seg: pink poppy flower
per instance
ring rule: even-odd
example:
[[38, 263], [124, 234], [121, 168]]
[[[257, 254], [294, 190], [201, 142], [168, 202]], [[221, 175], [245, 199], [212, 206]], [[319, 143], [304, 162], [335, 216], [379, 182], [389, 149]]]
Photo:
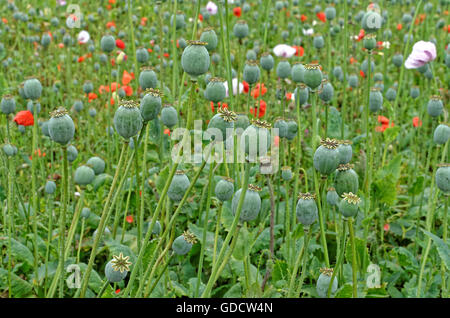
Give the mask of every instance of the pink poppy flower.
[[218, 8], [216, 4], [214, 2], [210, 1], [209, 1], [206, 6], [206, 10], [207, 10], [209, 14], [214, 15], [217, 13]]
[[420, 41], [414, 44], [413, 49], [411, 53], [405, 62], [405, 67], [408, 69], [416, 69], [421, 67], [429, 62], [433, 61], [436, 57], [436, 48], [435, 44], [431, 42]]
[[273, 50], [274, 54], [279, 57], [289, 58], [292, 57], [296, 53], [296, 49], [291, 46], [284, 44], [280, 44], [276, 46], [275, 46]]
[[79, 33], [77, 38], [78, 42], [84, 44], [88, 42], [90, 38], [90, 36], [88, 32], [84, 30]]

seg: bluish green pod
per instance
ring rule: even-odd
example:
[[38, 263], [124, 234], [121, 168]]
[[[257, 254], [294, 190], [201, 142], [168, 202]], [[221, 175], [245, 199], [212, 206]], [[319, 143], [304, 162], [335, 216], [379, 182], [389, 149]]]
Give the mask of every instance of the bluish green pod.
[[450, 127], [446, 124], [440, 124], [435, 128], [433, 139], [436, 144], [444, 144], [449, 140], [450, 136]]
[[205, 46], [206, 42], [196, 41], [190, 41], [188, 46], [184, 50], [182, 54], [181, 60], [181, 64], [185, 72], [193, 78], [196, 78], [201, 75], [205, 74], [208, 70], [210, 63], [210, 57], [208, 51]]
[[161, 120], [164, 125], [170, 128], [174, 127], [178, 122], [178, 115], [176, 109], [172, 106], [168, 105], [170, 106], [165, 106], [162, 108], [161, 115]]
[[443, 105], [442, 98], [439, 96], [432, 96], [429, 101], [427, 105], [427, 110], [428, 114], [432, 117], [436, 117], [440, 116], [443, 112], [444, 107]]
[[332, 206], [337, 206], [339, 202], [339, 196], [336, 191], [334, 187], [330, 187], [327, 192], [326, 199], [327, 203]]
[[[213, 116], [210, 121], [208, 125], [208, 129], [211, 134], [211, 139], [219, 142], [224, 141], [228, 138], [233, 136], [227, 136], [227, 130], [234, 128], [234, 123], [237, 119], [237, 115], [234, 112], [230, 111], [226, 108], [219, 108], [218, 113]], [[210, 129], [218, 129], [219, 131], [210, 130]]]
[[270, 53], [266, 52], [262, 54], [261, 55], [260, 60], [260, 64], [263, 69], [267, 71], [269, 71], [273, 69], [274, 65], [274, 59], [272, 55]]
[[276, 120], [274, 124], [274, 128], [278, 128], [278, 134], [280, 138], [286, 138], [288, 133], [288, 125], [286, 121], [284, 119], [280, 118]]
[[[240, 221], [245, 222], [245, 221], [249, 222], [257, 218], [261, 208], [261, 198], [259, 194], [260, 188], [250, 184], [245, 194], [244, 200], [241, 211], [240, 217]], [[237, 211], [240, 196], [242, 192], [242, 188], [241, 187], [234, 195], [232, 201], [232, 212], [235, 216]]]
[[141, 87], [143, 90], [151, 88], [156, 88], [158, 84], [157, 77], [156, 73], [154, 72], [152, 68], [148, 67], [143, 67], [139, 76], [139, 83]]
[[178, 170], [175, 174], [172, 180], [167, 193], [168, 196], [172, 201], [179, 202], [181, 201], [186, 192], [189, 187], [190, 183], [189, 179], [186, 174], [182, 171]]
[[222, 102], [221, 101], [225, 98], [226, 94], [226, 89], [223, 83], [224, 81], [223, 79], [216, 77], [210, 79], [208, 83], [205, 92], [205, 98], [214, 103]]
[[93, 182], [93, 181], [95, 177], [95, 173], [93, 169], [91, 167], [87, 166], [79, 166], [75, 171], [74, 176], [74, 180], [76, 184], [83, 186], [87, 185]]
[[[316, 290], [319, 297], [324, 298], [328, 298], [328, 291], [331, 281], [333, 270], [331, 269], [323, 269], [322, 272], [319, 277], [316, 284]], [[333, 282], [331, 288], [331, 294], [334, 294], [337, 290], [338, 286], [338, 282], [337, 275], [333, 280]]]
[[218, 44], [218, 38], [216, 33], [213, 28], [205, 28], [200, 37], [200, 41], [208, 43], [206, 45], [206, 49], [210, 52], [216, 49]]
[[78, 152], [75, 146], [71, 145], [67, 147], [67, 154], [68, 162], [72, 162], [75, 161], [78, 155]]
[[332, 85], [327, 79], [323, 79], [322, 82], [322, 87], [320, 92], [319, 93], [319, 97], [323, 102], [327, 103], [331, 101], [333, 97], [334, 93], [334, 89]]
[[45, 185], [44, 190], [46, 194], [54, 194], [56, 190], [56, 183], [54, 181], [50, 180], [48, 180]]
[[370, 92], [369, 99], [369, 108], [372, 113], [376, 112], [382, 109], [383, 101], [383, 96], [379, 89], [375, 88], [372, 88]]
[[325, 175], [329, 175], [335, 171], [339, 164], [339, 153], [337, 149], [338, 145], [337, 140], [327, 138], [326, 140], [322, 141], [321, 146], [318, 147], [314, 153], [313, 162], [315, 169], [319, 171], [320, 173]]
[[341, 196], [345, 193], [353, 192], [351, 193], [357, 193], [359, 186], [359, 181], [357, 173], [352, 169], [352, 165], [348, 164], [341, 164], [337, 169], [335, 177], [335, 188], [338, 195]]
[[24, 84], [24, 92], [28, 99], [36, 100], [40, 98], [42, 93], [42, 86], [39, 80], [35, 78], [31, 78], [31, 79], [26, 80]]
[[299, 105], [303, 105], [308, 101], [309, 95], [309, 89], [305, 84], [301, 84], [295, 88], [294, 93], [295, 100], [301, 104]]
[[120, 270], [116, 270], [113, 268], [112, 261], [110, 261], [106, 264], [105, 269], [105, 275], [109, 282], [114, 283], [120, 282], [121, 281], [126, 277], [128, 272], [126, 271], [121, 272]]
[[48, 123], [48, 129], [51, 139], [56, 142], [62, 145], [66, 145], [73, 139], [75, 131], [75, 126], [73, 121], [65, 109], [61, 108], [51, 113], [51, 117], [52, 116]]
[[231, 199], [234, 193], [234, 184], [232, 179], [224, 177], [224, 178], [219, 181], [216, 185], [215, 190], [215, 195], [221, 202], [227, 201]]
[[116, 45], [115, 38], [111, 35], [106, 35], [101, 38], [101, 40], [100, 45], [103, 52], [109, 53], [113, 51], [115, 49]]
[[149, 89], [148, 91], [141, 100], [140, 105], [140, 109], [141, 115], [144, 121], [150, 121], [156, 119], [161, 109], [162, 105], [161, 94], [159, 90], [153, 89]]
[[247, 61], [245, 64], [243, 71], [243, 80], [247, 82], [249, 85], [253, 85], [258, 82], [258, 81], [260, 77], [260, 70], [256, 62], [254, 61]]
[[316, 221], [318, 217], [318, 210], [317, 205], [315, 201], [315, 196], [309, 193], [301, 193], [298, 200], [296, 207], [296, 216], [298, 221], [304, 225], [302, 226], [308, 227]]
[[118, 134], [124, 138], [125, 140], [129, 140], [129, 138], [136, 136], [141, 129], [143, 125], [143, 121], [140, 110], [137, 103], [133, 101], [122, 101], [119, 107], [116, 111], [113, 120], [115, 128]]
[[435, 178], [437, 187], [443, 192], [445, 193], [450, 192], [450, 164], [441, 164], [436, 171]]
[[248, 25], [246, 21], [240, 20], [241, 21], [237, 21], [233, 28], [233, 33], [238, 39], [242, 39], [249, 35], [249, 29]]
[[185, 232], [174, 240], [172, 244], [172, 248], [175, 254], [178, 255], [186, 255], [191, 249], [196, 240], [194, 235], [188, 231], [185, 231]]
[[308, 64], [306, 65], [305, 66], [305, 70], [304, 79], [305, 83], [311, 90], [315, 90], [320, 86], [322, 82], [323, 76], [320, 66], [321, 65], [315, 64]]
[[358, 196], [350, 192], [351, 193], [345, 193], [341, 196], [344, 198], [340, 201], [339, 206], [339, 210], [342, 215], [347, 218], [351, 217], [355, 218], [357, 214], [359, 209], [360, 199]]
[[3, 114], [8, 115], [15, 112], [16, 106], [15, 100], [13, 96], [8, 94], [5, 94], [2, 98], [0, 105], [1, 111]]
[[241, 136], [241, 140], [240, 144], [242, 151], [249, 155], [249, 160], [254, 161], [257, 157], [264, 156], [270, 148], [271, 135], [269, 130], [270, 126], [269, 124], [263, 121], [255, 120], [251, 125], [247, 127]]
[[304, 83], [305, 66], [301, 63], [294, 63], [291, 70], [291, 77], [294, 82], [298, 84], [300, 83]]
[[288, 78], [291, 74], [291, 66], [289, 62], [286, 59], [282, 59], [278, 64], [276, 69], [276, 73], [278, 77], [283, 79]]
[[92, 157], [87, 161], [87, 165], [91, 167], [94, 171], [95, 175], [98, 175], [104, 172], [105, 168], [105, 161], [99, 157], [95, 156], [93, 157]]

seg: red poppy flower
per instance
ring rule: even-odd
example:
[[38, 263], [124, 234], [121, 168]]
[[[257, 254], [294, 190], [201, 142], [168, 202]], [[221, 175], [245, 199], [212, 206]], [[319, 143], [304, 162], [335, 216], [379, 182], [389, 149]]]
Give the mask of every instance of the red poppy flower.
[[233, 13], [236, 17], [240, 17], [242, 13], [242, 9], [240, 7], [237, 7], [233, 8]]
[[292, 98], [292, 93], [288, 92], [286, 94], [286, 98], [287, 100], [291, 100]]
[[119, 88], [120, 88], [120, 84], [119, 84], [115, 82], [111, 83], [111, 92], [117, 91], [115, 90]]
[[386, 223], [383, 228], [385, 229], [383, 230], [387, 232], [388, 230], [389, 232], [390, 226], [388, 223]]
[[365, 33], [364, 29], [360, 29], [360, 31], [358, 35], [357, 41], [359, 42], [360, 41], [364, 38], [365, 34]]
[[255, 100], [256, 99], [257, 99], [261, 93], [261, 96], [265, 96], [263, 95], [267, 92], [267, 88], [264, 85], [264, 83], [261, 84], [261, 88], [259, 83], [258, 82], [253, 90], [252, 88], [251, 94]]
[[258, 112], [258, 117], [261, 118], [265, 115], [266, 109], [267, 104], [266, 103], [264, 100], [260, 100], [260, 104], [258, 109], [252, 108], [250, 108], [250, 113], [255, 117], [257, 116], [256, 113], [257, 112]]
[[89, 102], [92, 102], [90, 101], [98, 98], [98, 95], [92, 92], [88, 94], [88, 98]]
[[304, 22], [308, 19], [306, 15], [302, 14], [300, 20], [301, 18], [301, 22]]
[[422, 122], [419, 118], [419, 116], [418, 118], [417, 116], [413, 118], [412, 123], [413, 121], [413, 126], [416, 127], [422, 126]]
[[170, 129], [165, 128], [167, 129], [164, 130], [164, 134], [168, 135], [169, 137], [170, 135]]
[[382, 124], [383, 125], [375, 127], [376, 132], [384, 132], [387, 128], [392, 127], [394, 127], [394, 122], [389, 120], [389, 119], [383, 116], [378, 116], [378, 122]]
[[134, 220], [132, 215], [128, 215], [126, 218], [126, 221], [131, 224], [132, 222], [133, 224], [133, 220]]
[[114, 292], [117, 294], [121, 293], [120, 292], [120, 289], [118, 289]]
[[202, 14], [199, 13], [198, 19], [202, 22], [203, 21], [203, 17]]
[[127, 96], [131, 96], [133, 94], [133, 90], [131, 86], [125, 85], [121, 87], [123, 88], [122, 89], [125, 91], [126, 95]]
[[301, 46], [291, 46], [296, 49], [295, 57], [296, 56], [302, 57], [304, 54], [304, 48]]
[[396, 29], [399, 31], [401, 31], [403, 27], [401, 23], [399, 23], [398, 25], [397, 23]]
[[278, 147], [279, 145], [280, 137], [278, 136], [274, 136], [274, 143], [275, 147]]
[[14, 118], [14, 121], [18, 124], [16, 125], [31, 126], [34, 124], [34, 119], [33, 115], [30, 111], [26, 110], [28, 111], [19, 111]]
[[352, 64], [353, 64], [357, 62], [357, 60], [353, 57], [351, 57], [349, 61], [351, 65]]
[[124, 70], [122, 78], [122, 84], [124, 85], [128, 85], [132, 79], [132, 77], [130, 73], [129, 73], [125, 70]]
[[326, 16], [324, 12], [319, 12], [315, 15], [317, 15], [317, 18], [323, 22], [326, 22]]
[[249, 91], [249, 85], [246, 81], [242, 81], [243, 87], [243, 91], [244, 93], [248, 93]]
[[116, 24], [112, 21], [111, 21], [107, 23], [106, 26], [108, 29], [112, 27], [112, 26], [116, 27]]
[[360, 76], [364, 78], [366, 77], [365, 73], [361, 70], [360, 71]]
[[116, 39], [116, 47], [117, 47], [123, 50], [125, 47], [125, 43], [120, 39]]
[[145, 26], [148, 20], [146, 17], [142, 17], [140, 23], [142, 26]]

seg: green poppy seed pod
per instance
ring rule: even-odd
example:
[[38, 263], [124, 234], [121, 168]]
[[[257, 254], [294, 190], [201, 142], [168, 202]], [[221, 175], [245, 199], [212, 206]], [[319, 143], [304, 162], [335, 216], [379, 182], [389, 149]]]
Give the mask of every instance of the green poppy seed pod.
[[446, 53], [445, 58], [445, 63], [448, 69], [449, 67], [450, 69], [450, 53]]
[[327, 192], [326, 199], [327, 203], [332, 206], [337, 206], [339, 202], [339, 196], [336, 191], [335, 188], [331, 187], [330, 187]]
[[56, 183], [54, 181], [48, 180], [45, 185], [44, 190], [46, 194], [54, 194], [56, 190]]
[[323, 79], [322, 84], [322, 88], [320, 92], [319, 93], [319, 97], [323, 102], [327, 103], [331, 101], [333, 97], [334, 93], [334, 89], [332, 85], [327, 79]]
[[[251, 184], [250, 184], [245, 194], [244, 200], [240, 216], [240, 221], [245, 222], [251, 221], [257, 218], [261, 208], [261, 198], [259, 194], [260, 188]], [[234, 195], [232, 199], [232, 210], [233, 216], [236, 215], [237, 210], [240, 198], [242, 191], [241, 187]]]
[[256, 62], [254, 61], [247, 61], [245, 64], [243, 71], [243, 80], [247, 82], [250, 85], [252, 85], [259, 81], [260, 75], [260, 70]]
[[[185, 17], [183, 13], [181, 12], [177, 12], [177, 13], [175, 16], [175, 26], [176, 30], [183, 29], [185, 28], [186, 24]], [[172, 14], [170, 21], [170, 25], [173, 25], [173, 21], [174, 17]]]
[[212, 62], [216, 64], [220, 63], [221, 57], [217, 52], [216, 52], [212, 54], [211, 58]]
[[73, 139], [75, 131], [75, 126], [73, 121], [64, 108], [60, 108], [51, 113], [51, 118], [48, 123], [48, 128], [50, 137], [53, 141], [58, 143], [62, 145], [66, 145]]
[[[328, 298], [328, 290], [330, 285], [333, 272], [333, 271], [334, 270], [325, 268], [326, 269], [321, 269], [321, 273], [316, 283], [316, 289], [317, 293], [320, 298]], [[338, 281], [337, 276], [334, 277], [331, 288], [331, 292], [332, 294], [336, 292], [338, 287]]]
[[226, 89], [223, 83], [224, 81], [223, 79], [216, 77], [210, 79], [208, 83], [205, 91], [205, 95], [206, 99], [215, 103], [221, 102], [226, 96]]
[[390, 29], [386, 29], [383, 33], [383, 35], [384, 39], [388, 40], [391, 39], [392, 35], [392, 31]]
[[137, 62], [143, 64], [148, 62], [150, 55], [149, 57], [149, 53], [147, 49], [143, 47], [136, 49], [136, 56]]
[[446, 163], [448, 164], [440, 164], [437, 169], [436, 172], [435, 178], [437, 187], [443, 192], [445, 193], [450, 192], [450, 164]]
[[157, 77], [156, 73], [154, 72], [152, 68], [148, 67], [143, 67], [139, 76], [139, 84], [143, 90], [151, 88], [156, 88], [158, 84]]
[[392, 59], [393, 64], [397, 67], [401, 67], [403, 64], [403, 55], [399, 53], [398, 53], [394, 55]]
[[327, 138], [327, 139], [322, 141], [320, 146], [315, 151], [313, 159], [313, 163], [316, 170], [325, 175], [329, 175], [335, 171], [339, 164], [339, 153], [337, 149], [338, 143], [336, 140]]
[[236, 131], [238, 135], [242, 135], [246, 128], [250, 126], [250, 121], [247, 115], [243, 113], [237, 113], [237, 119], [234, 124], [235, 128]]
[[351, 192], [349, 193], [345, 193], [341, 196], [344, 198], [340, 201], [339, 206], [339, 210], [342, 215], [347, 218], [352, 217], [356, 217], [357, 213], [358, 213], [360, 201], [361, 201], [359, 197]]
[[169, 128], [171, 128], [175, 126], [178, 122], [178, 115], [176, 109], [172, 106], [167, 105], [163, 107], [161, 113], [161, 120], [163, 124]]
[[284, 5], [282, 1], [276, 1], [275, 4], [275, 8], [277, 11], [281, 11], [284, 7]]
[[287, 122], [283, 119], [279, 118], [281, 119], [277, 119], [274, 124], [274, 128], [278, 128], [278, 134], [280, 138], [286, 138], [288, 133], [288, 127]]
[[419, 87], [415, 86], [413, 86], [412, 88], [411, 86], [410, 93], [410, 97], [414, 99], [418, 98], [420, 95], [420, 91]]
[[91, 167], [85, 166], [79, 166], [75, 171], [74, 175], [74, 179], [75, 183], [80, 185], [83, 186], [90, 184], [94, 180], [95, 176], [95, 172], [94, 171]]
[[41, 41], [41, 45], [45, 48], [49, 47], [48, 46], [51, 42], [51, 38], [49, 34], [48, 33], [44, 33], [42, 36]]
[[357, 88], [359, 84], [359, 80], [357, 76], [353, 74], [351, 75], [350, 75], [348, 80], [349, 86], [353, 88]]
[[266, 52], [262, 54], [260, 58], [260, 64], [263, 69], [267, 71], [269, 71], [273, 69], [275, 63], [274, 60], [273, 56], [270, 53]]
[[46, 121], [42, 123], [41, 128], [42, 134], [45, 136], [50, 137], [50, 135], [48, 129], [48, 121]]
[[246, 21], [240, 20], [241, 21], [237, 21], [233, 28], [233, 33], [237, 38], [242, 39], [249, 35], [249, 29], [248, 25]]
[[101, 38], [101, 40], [100, 45], [103, 52], [109, 53], [113, 51], [115, 49], [116, 45], [115, 38], [111, 35], [106, 35]]
[[[368, 61], [366, 58], [366, 61], [365, 59], [361, 65], [361, 69], [365, 75], [366, 74], [368, 73]], [[375, 69], [375, 64], [372, 60], [371, 62], [371, 72], [373, 73]]]
[[75, 146], [71, 145], [67, 147], [67, 152], [68, 162], [72, 162], [75, 161], [78, 155], [78, 152]]
[[42, 86], [39, 80], [35, 78], [31, 78], [31, 79], [26, 80], [24, 84], [24, 92], [28, 99], [36, 100], [41, 97], [42, 90]]
[[318, 210], [317, 205], [315, 201], [315, 195], [308, 193], [300, 193], [298, 201], [296, 207], [296, 216], [298, 221], [304, 225], [302, 226], [308, 227], [316, 221], [318, 217]]
[[140, 110], [142, 118], [146, 122], [153, 120], [157, 117], [162, 107], [161, 94], [159, 90], [155, 89], [148, 89], [145, 94], [140, 103]]
[[17, 148], [14, 146], [10, 144], [5, 144], [2, 148], [6, 156], [11, 157], [17, 154]]
[[402, 17], [402, 21], [404, 24], [408, 24], [411, 23], [411, 22], [413, 18], [411, 15], [412, 14], [406, 13], [404, 13]]
[[112, 262], [114, 261], [110, 261], [106, 264], [105, 269], [105, 275], [109, 282], [112, 283], [116, 283], [121, 281], [126, 277], [128, 272], [126, 271], [121, 272], [120, 270], [114, 270]]
[[83, 106], [83, 102], [79, 100], [78, 100], [74, 102], [73, 107], [76, 112], [80, 112], [82, 111], [84, 107]]
[[96, 116], [97, 113], [95, 108], [90, 108], [89, 111], [89, 116], [93, 117], [92, 118]]
[[189, 178], [187, 176], [183, 171], [179, 170], [178, 170], [174, 176], [172, 180], [167, 193], [169, 198], [173, 201], [177, 202], [181, 201], [184, 195], [190, 184]]
[[185, 48], [182, 54], [181, 60], [181, 64], [185, 72], [190, 75], [194, 79], [201, 75], [205, 74], [208, 70], [210, 63], [210, 57], [208, 51], [205, 46], [206, 44], [205, 42], [197, 41], [188, 41], [189, 45]]
[[271, 125], [266, 122], [258, 120], [254, 120], [251, 125], [246, 128], [242, 134], [240, 143], [241, 149], [244, 152], [249, 156], [249, 161], [253, 161], [257, 159], [258, 156], [264, 156], [270, 148], [270, 144], [271, 136], [269, 129]]
[[304, 65], [301, 63], [297, 62], [292, 66], [291, 73], [291, 77], [294, 82], [298, 84], [300, 83], [304, 83], [304, 79], [305, 69]]
[[92, 82], [90, 81], [86, 81], [83, 85], [83, 92], [87, 94], [88, 94], [92, 92], [94, 88]]
[[368, 35], [364, 37], [363, 43], [363, 47], [370, 52], [371, 51], [376, 48], [377, 42], [376, 43], [376, 38], [375, 34], [368, 34]]
[[119, 107], [116, 111], [113, 120], [116, 131], [121, 136], [126, 140], [128, 140], [132, 137], [136, 136], [141, 129], [143, 125], [143, 121], [140, 110], [137, 103], [133, 101], [122, 101]]
[[313, 39], [313, 44], [314, 48], [318, 49], [322, 49], [324, 47], [325, 43], [323, 36], [319, 35], [316, 35]]
[[293, 175], [291, 168], [287, 166], [283, 166], [285, 167], [282, 167], [281, 172], [282, 179], [285, 181], [290, 181], [292, 179]]
[[84, 207], [81, 212], [81, 217], [84, 219], [88, 219], [90, 215], [91, 211], [88, 207]]
[[431, 97], [427, 105], [427, 110], [428, 114], [432, 117], [436, 117], [440, 116], [443, 112], [444, 107], [443, 106], [442, 98], [439, 96], [436, 95]]
[[394, 88], [391, 87], [387, 90], [386, 95], [386, 99], [391, 102], [395, 100], [397, 92], [396, 91]]
[[105, 168], [105, 161], [99, 157], [95, 156], [96, 157], [92, 157], [87, 161], [87, 165], [89, 165], [94, 171], [95, 175], [98, 175], [104, 172]]
[[17, 127], [20, 133], [24, 134], [26, 130], [25, 126], [22, 125], [18, 125]]
[[288, 120], [287, 123], [288, 127], [286, 139], [290, 140], [294, 139], [297, 135], [298, 130], [298, 126], [297, 122], [291, 119], [292, 120]]
[[351, 193], [357, 193], [359, 186], [359, 181], [357, 173], [352, 169], [354, 167], [350, 164], [341, 164], [337, 169], [335, 179], [335, 188], [338, 195], [341, 196], [345, 193], [353, 192]]
[[213, 28], [205, 28], [200, 37], [200, 41], [208, 43], [206, 45], [206, 49], [210, 52], [216, 49], [218, 44], [218, 38], [216, 33]]
[[234, 184], [232, 179], [224, 177], [224, 178], [219, 181], [216, 185], [215, 190], [215, 195], [221, 202], [227, 201], [231, 199], [234, 193]]
[[343, 79], [343, 70], [341, 66], [337, 66], [333, 68], [333, 76], [340, 81], [344, 80]]
[[362, 26], [362, 28], [368, 33], [373, 33], [377, 31], [381, 28], [382, 24], [382, 18], [380, 14], [377, 12], [372, 10], [367, 12], [363, 15], [361, 22]]
[[343, 140], [345, 141], [341, 141], [337, 149], [338, 149], [339, 157], [339, 163], [342, 164], [346, 164], [350, 162], [352, 158], [352, 142], [348, 140]]
[[372, 88], [370, 92], [369, 99], [369, 108], [371, 112], [376, 112], [382, 109], [383, 100], [383, 96], [379, 89], [375, 88]]
[[257, 53], [253, 50], [248, 50], [246, 54], [246, 60], [251, 61], [256, 61], [257, 57]]
[[[161, 232], [161, 225], [159, 221], [156, 221], [153, 228], [152, 233], [152, 234], [157, 235], [159, 235]], [[144, 223], [144, 227], [143, 231], [145, 235], [149, 229], [150, 225], [152, 221], [152, 220], [147, 221], [149, 222]]]
[[187, 43], [185, 39], [184, 38], [180, 38], [178, 41], [179, 47], [184, 50], [187, 46]]
[[436, 144], [444, 144], [449, 140], [450, 136], [450, 127], [446, 124], [440, 124], [435, 128], [433, 139]]
[[291, 66], [289, 62], [286, 59], [282, 59], [278, 64], [276, 69], [276, 73], [278, 77], [283, 79], [288, 78], [291, 74]]
[[15, 100], [13, 96], [8, 94], [7, 94], [3, 96], [0, 104], [1, 112], [6, 115], [10, 114], [15, 112], [16, 106]]
[[296, 87], [294, 91], [294, 95], [296, 102], [298, 101], [300, 105], [304, 105], [308, 100], [309, 96], [309, 88], [304, 84], [300, 84], [300, 85]]
[[175, 254], [178, 255], [186, 255], [191, 249], [193, 245], [196, 241], [194, 235], [188, 231], [185, 231], [185, 232], [174, 240], [172, 244], [172, 248]]
[[335, 7], [331, 6], [329, 7], [327, 7], [324, 12], [326, 17], [326, 20], [330, 20], [330, 21], [334, 19], [335, 19], [336, 15], [336, 11]]
[[227, 129], [234, 129], [234, 123], [237, 119], [237, 115], [233, 112], [225, 108], [219, 108], [218, 113], [213, 116], [210, 121], [208, 125], [207, 129], [219, 129], [221, 136], [218, 136], [216, 131], [211, 131], [211, 139], [219, 142], [223, 141], [232, 136], [227, 136]]
[[304, 79], [305, 83], [310, 89], [314, 91], [321, 85], [323, 77], [323, 75], [319, 64], [308, 64], [306, 65], [305, 66], [305, 70]]

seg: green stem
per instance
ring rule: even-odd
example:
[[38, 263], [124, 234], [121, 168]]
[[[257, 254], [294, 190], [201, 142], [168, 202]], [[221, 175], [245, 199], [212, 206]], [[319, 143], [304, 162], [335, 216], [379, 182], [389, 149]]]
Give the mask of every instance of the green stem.
[[306, 235], [304, 237], [304, 242], [301, 250], [297, 257], [291, 276], [291, 277], [289, 285], [288, 298], [292, 298], [295, 290], [295, 281], [297, 277], [297, 272], [303, 258], [307, 251], [308, 246], [312, 231], [308, 228], [305, 228], [304, 231]]
[[353, 222], [352, 218], [348, 218], [348, 224], [352, 249], [352, 274], [353, 294], [353, 298], [357, 298], [357, 267], [356, 250], [355, 239], [353, 226]]

